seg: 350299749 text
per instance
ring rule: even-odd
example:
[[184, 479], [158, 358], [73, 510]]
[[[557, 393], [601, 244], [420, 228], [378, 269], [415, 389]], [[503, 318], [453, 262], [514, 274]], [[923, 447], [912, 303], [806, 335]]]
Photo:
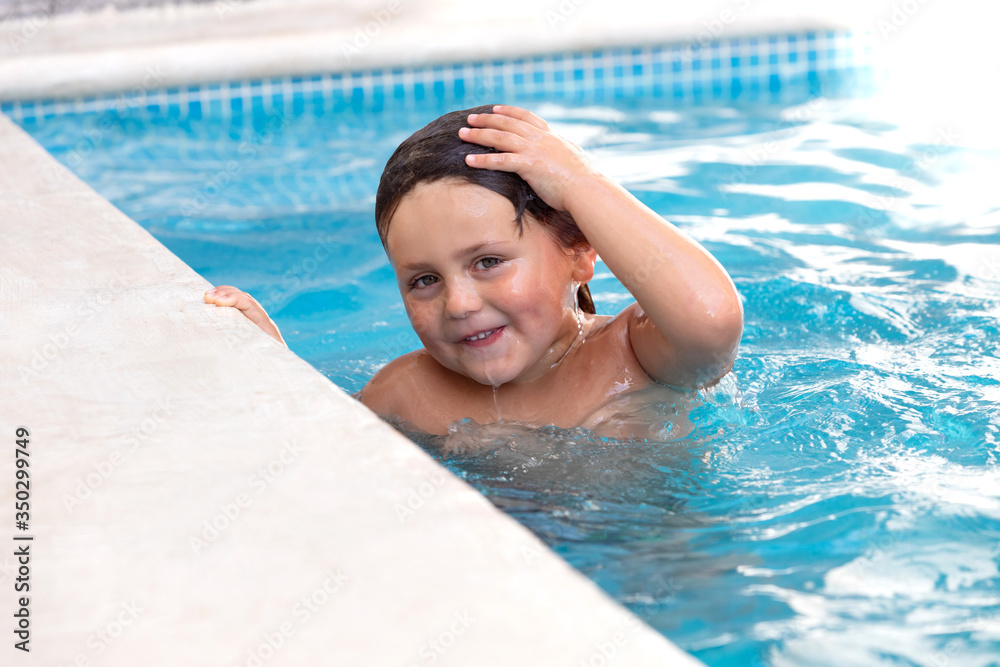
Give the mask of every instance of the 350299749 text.
[[[14, 647], [25, 652], [30, 652], [30, 614], [29, 607], [30, 597], [26, 594], [30, 593], [30, 548], [33, 537], [25, 534], [15, 534], [13, 538], [14, 542], [14, 555], [18, 563], [17, 575], [14, 581], [14, 592], [18, 594], [16, 608], [14, 615], [15, 622], [14, 633], [16, 639]], [[30, 440], [30, 430], [22, 426], [15, 429], [15, 528], [22, 533], [29, 530], [30, 516], [30, 453], [28, 447]]]

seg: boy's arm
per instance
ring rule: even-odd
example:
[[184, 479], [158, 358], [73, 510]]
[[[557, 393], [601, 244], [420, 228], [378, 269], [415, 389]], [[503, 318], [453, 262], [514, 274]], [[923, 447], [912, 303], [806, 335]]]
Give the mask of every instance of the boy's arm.
[[651, 378], [676, 386], [698, 387], [711, 385], [731, 368], [742, 335], [743, 310], [733, 282], [720, 263], [697, 242], [661, 218], [622, 187], [594, 170], [580, 149], [550, 132], [545, 122], [524, 109], [498, 105], [492, 114], [480, 114], [468, 122], [474, 129], [460, 132], [461, 138], [505, 152], [469, 155], [469, 166], [517, 172], [552, 207], [569, 212], [610, 270], [621, 280], [638, 302], [626, 310], [630, 341], [637, 358]]
[[648, 208], [622, 187], [599, 174], [580, 180], [567, 199], [567, 209], [608, 267], [636, 299], [637, 303], [626, 309], [629, 336], [636, 358], [651, 377], [667, 384], [689, 387], [709, 386], [729, 371], [736, 356], [743, 329], [743, 309], [732, 280], [718, 261], [698, 243]]

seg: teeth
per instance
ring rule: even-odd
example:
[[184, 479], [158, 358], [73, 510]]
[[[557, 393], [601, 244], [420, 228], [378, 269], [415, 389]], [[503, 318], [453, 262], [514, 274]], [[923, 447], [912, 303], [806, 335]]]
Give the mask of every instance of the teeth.
[[475, 336], [464, 339], [471, 341], [480, 340], [492, 334], [496, 329], [489, 331], [479, 334]]

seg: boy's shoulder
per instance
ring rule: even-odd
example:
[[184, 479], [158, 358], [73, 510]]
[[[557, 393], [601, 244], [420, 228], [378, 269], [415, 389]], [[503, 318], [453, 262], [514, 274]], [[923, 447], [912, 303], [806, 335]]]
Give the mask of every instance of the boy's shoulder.
[[422, 348], [403, 355], [389, 362], [375, 373], [359, 394], [359, 400], [376, 413], [383, 415], [398, 414], [406, 403], [402, 398], [410, 396], [421, 385], [420, 378], [426, 375], [425, 364], [425, 357], [429, 358], [429, 353]]

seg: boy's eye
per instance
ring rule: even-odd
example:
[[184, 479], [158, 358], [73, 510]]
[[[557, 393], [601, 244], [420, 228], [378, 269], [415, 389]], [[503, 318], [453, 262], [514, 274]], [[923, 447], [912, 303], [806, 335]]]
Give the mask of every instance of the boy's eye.
[[[427, 287], [437, 281], [437, 277], [430, 275], [424, 275], [417, 278], [410, 283], [410, 288], [418, 288]], [[423, 282], [428, 281], [430, 282]]]
[[[427, 273], [416, 278], [409, 283], [410, 289], [420, 289], [428, 287], [439, 281], [438, 277]], [[488, 270], [494, 268], [505, 261], [496, 257], [485, 257], [476, 262], [477, 265], [481, 265], [483, 269]]]

